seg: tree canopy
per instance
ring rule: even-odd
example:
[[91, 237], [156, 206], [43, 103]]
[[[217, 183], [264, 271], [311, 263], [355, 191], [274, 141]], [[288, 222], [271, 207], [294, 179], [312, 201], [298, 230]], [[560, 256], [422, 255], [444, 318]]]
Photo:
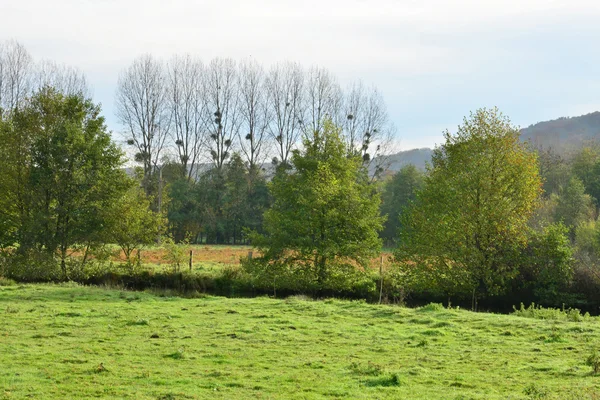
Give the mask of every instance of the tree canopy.
[[0, 225], [5, 227], [1, 245], [6, 246], [18, 245], [18, 252], [22, 254], [33, 249], [51, 254], [59, 253], [62, 269], [66, 275], [65, 259], [74, 245], [87, 245], [100, 241], [100, 236], [106, 228], [105, 212], [123, 193], [131, 183], [121, 168], [124, 161], [122, 153], [111, 139], [98, 106], [78, 95], [65, 95], [51, 88], [44, 88], [29, 99], [4, 122], [0, 140], [0, 149], [3, 177], [1, 183], [2, 203], [11, 204], [0, 217]]
[[459, 293], [472, 292], [478, 296], [500, 294], [518, 271], [518, 254], [527, 242], [527, 223], [537, 203], [541, 190], [536, 154], [519, 141], [519, 131], [496, 109], [480, 109], [466, 118], [455, 135], [445, 131], [445, 144], [435, 149], [423, 189], [419, 194], [415, 204], [404, 217], [396, 257], [405, 265], [406, 273], [416, 279], [426, 276], [431, 288], [447, 293]]
[[273, 197], [273, 205], [264, 215], [264, 234], [253, 234], [252, 243], [260, 249], [263, 255], [262, 261], [272, 265], [283, 264], [294, 267], [309, 268], [317, 283], [322, 283], [327, 277], [331, 265], [338, 263], [350, 264], [365, 267], [370, 257], [376, 256], [382, 245], [377, 233], [382, 229], [383, 218], [379, 216], [379, 196], [374, 185], [370, 184], [360, 156], [349, 155], [339, 129], [330, 121], [326, 121], [320, 131], [315, 131], [304, 140], [304, 150], [294, 150], [291, 161], [291, 169], [281, 167], [269, 186]]

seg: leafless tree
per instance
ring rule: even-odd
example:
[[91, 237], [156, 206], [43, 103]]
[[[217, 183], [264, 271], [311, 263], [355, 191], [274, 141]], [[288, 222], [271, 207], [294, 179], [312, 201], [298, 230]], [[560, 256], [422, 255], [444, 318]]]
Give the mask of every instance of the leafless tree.
[[149, 55], [143, 55], [134, 60], [130, 67], [121, 73], [118, 82], [116, 98], [116, 114], [121, 123], [126, 129], [127, 143], [136, 149], [135, 161], [142, 163], [144, 168], [144, 177], [149, 177], [158, 165], [168, 135], [169, 125], [169, 116], [167, 102], [167, 83], [163, 64]]
[[204, 139], [204, 129], [203, 118], [205, 103], [203, 99], [204, 92], [203, 83], [203, 75], [204, 67], [201, 61], [187, 56], [174, 56], [168, 66], [168, 103], [171, 116], [171, 135], [174, 141], [179, 161], [182, 166], [182, 170], [187, 178], [191, 180], [196, 164], [200, 160]]
[[238, 106], [238, 86], [236, 64], [234, 60], [217, 58], [211, 61], [205, 74], [205, 88], [206, 86], [204, 120], [208, 133], [207, 143], [213, 164], [217, 169], [221, 169], [231, 154], [234, 138], [238, 137], [240, 122]]
[[239, 132], [240, 146], [248, 164], [249, 169], [252, 170], [264, 161], [264, 152], [266, 132], [269, 120], [265, 87], [265, 74], [262, 66], [254, 61], [246, 60], [241, 63], [239, 67], [239, 105], [242, 125]]
[[299, 64], [289, 62], [276, 65], [270, 70], [265, 83], [267, 95], [267, 102], [270, 118], [270, 122], [268, 126], [268, 133], [274, 141], [277, 156], [275, 161], [288, 164], [292, 149], [296, 146], [300, 136], [303, 113], [304, 72]]
[[88, 85], [87, 80], [83, 72], [73, 67], [58, 64], [52, 61], [45, 60], [36, 64], [34, 78], [34, 85], [37, 89], [46, 86], [50, 86], [62, 93], [66, 95], [79, 95], [87, 98], [91, 96], [91, 90]]
[[23, 45], [15, 41], [11, 40], [0, 45], [0, 108], [9, 112], [19, 107], [31, 90], [31, 79], [33, 62], [32, 58]]
[[364, 163], [373, 175], [381, 173], [385, 167], [386, 157], [392, 149], [393, 140], [395, 132], [394, 128], [389, 122], [385, 103], [382, 96], [375, 87], [368, 89], [359, 81], [350, 86], [346, 93], [344, 108], [345, 120], [342, 126], [349, 152], [360, 155]]
[[308, 73], [304, 98], [305, 100], [303, 116], [303, 129], [305, 134], [315, 131], [320, 131], [325, 118], [331, 118], [334, 123], [338, 126], [342, 121], [341, 116], [343, 97], [342, 91], [334, 76], [326, 69], [317, 67], [312, 67]]

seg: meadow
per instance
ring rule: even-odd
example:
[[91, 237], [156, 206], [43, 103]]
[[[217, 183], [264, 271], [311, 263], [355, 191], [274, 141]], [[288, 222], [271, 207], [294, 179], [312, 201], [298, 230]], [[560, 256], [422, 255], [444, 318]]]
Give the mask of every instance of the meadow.
[[0, 289], [0, 399], [73, 399], [90, 398], [175, 399], [365, 399], [600, 399], [600, 379], [586, 362], [599, 344], [600, 324], [597, 318], [562, 312], [526, 312], [510, 315], [487, 314], [447, 308], [435, 304], [413, 309], [389, 305], [371, 305], [360, 301], [312, 300], [301, 297], [278, 299], [263, 297], [248, 299], [202, 296], [195, 298], [170, 297], [160, 292], [136, 292], [72, 284], [50, 285], [20, 285], [7, 282]]

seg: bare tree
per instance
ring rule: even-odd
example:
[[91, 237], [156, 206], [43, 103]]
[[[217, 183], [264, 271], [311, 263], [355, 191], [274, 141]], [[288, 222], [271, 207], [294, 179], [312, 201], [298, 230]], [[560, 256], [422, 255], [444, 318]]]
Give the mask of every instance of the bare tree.
[[134, 60], [130, 67], [121, 73], [118, 82], [116, 98], [116, 115], [126, 129], [127, 143], [136, 149], [135, 161], [142, 163], [144, 168], [144, 175], [147, 179], [157, 167], [164, 147], [169, 127], [169, 115], [167, 105], [167, 90], [165, 74], [163, 64], [149, 55], [144, 55]]
[[83, 72], [73, 67], [58, 64], [52, 61], [45, 60], [40, 62], [36, 65], [34, 77], [34, 87], [39, 88], [47, 86], [51, 86], [60, 92], [66, 95], [77, 95], [87, 97], [91, 97], [91, 90], [88, 85], [87, 80]]
[[327, 69], [316, 67], [312, 67], [308, 73], [305, 95], [304, 115], [302, 119], [303, 123], [303, 130], [305, 134], [315, 131], [320, 131], [324, 120], [327, 117], [331, 118], [334, 123], [339, 126], [342, 121], [340, 117], [342, 108], [343, 98], [342, 91], [335, 78]]
[[171, 115], [171, 133], [183, 171], [187, 179], [191, 179], [197, 163], [201, 155], [204, 139], [204, 129], [203, 118], [205, 104], [203, 100], [204, 91], [203, 84], [203, 73], [204, 67], [201, 61], [187, 55], [181, 57], [175, 56], [168, 65], [168, 102]]
[[395, 135], [395, 130], [389, 122], [385, 103], [381, 95], [376, 88], [365, 89], [361, 82], [356, 82], [347, 90], [344, 105], [345, 120], [343, 126], [349, 152], [362, 156], [364, 165], [368, 167], [373, 176], [380, 174], [385, 169], [386, 157], [392, 149], [393, 139]]
[[31, 82], [32, 66], [33, 62], [32, 58], [23, 45], [15, 41], [11, 40], [0, 45], [0, 108], [9, 112], [19, 107], [29, 93], [31, 88]]
[[296, 146], [300, 136], [303, 111], [304, 72], [299, 64], [289, 62], [274, 66], [270, 71], [265, 83], [267, 95], [267, 102], [270, 118], [270, 122], [268, 126], [268, 132], [274, 141], [277, 157], [273, 161], [288, 164], [292, 149]]
[[205, 84], [206, 88], [204, 122], [209, 134], [207, 141], [212, 161], [217, 169], [221, 169], [231, 154], [234, 138], [238, 136], [239, 127], [237, 74], [235, 61], [228, 59], [218, 59], [211, 60], [205, 76]]
[[266, 131], [269, 123], [269, 119], [264, 82], [265, 80], [265, 74], [263, 68], [256, 61], [246, 60], [241, 63], [239, 69], [239, 104], [242, 126], [239, 132], [240, 146], [248, 164], [249, 169], [252, 170], [264, 161], [263, 152], [265, 144]]

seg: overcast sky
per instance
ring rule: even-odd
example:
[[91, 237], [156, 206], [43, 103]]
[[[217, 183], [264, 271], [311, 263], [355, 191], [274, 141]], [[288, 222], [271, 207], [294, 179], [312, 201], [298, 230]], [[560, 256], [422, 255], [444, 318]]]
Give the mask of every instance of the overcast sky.
[[298, 61], [305, 66], [318, 65], [330, 69], [343, 85], [357, 79], [377, 86], [384, 95], [391, 118], [397, 127], [400, 149], [430, 146], [441, 142], [441, 131], [447, 128], [453, 131], [469, 111], [481, 107], [497, 106], [517, 124], [524, 127], [536, 122], [564, 116], [574, 116], [600, 110], [600, 1], [506, 0], [299, 0], [222, 0], [218, 1], [180, 0], [0, 0], [0, 40], [14, 39], [24, 44], [36, 60], [48, 59], [78, 67], [88, 76], [96, 101], [101, 102], [111, 131], [121, 130], [114, 116], [114, 94], [119, 72], [142, 52], [168, 58], [175, 53], [192, 53], [207, 61], [214, 57], [253, 58], [267, 66], [282, 60]]

